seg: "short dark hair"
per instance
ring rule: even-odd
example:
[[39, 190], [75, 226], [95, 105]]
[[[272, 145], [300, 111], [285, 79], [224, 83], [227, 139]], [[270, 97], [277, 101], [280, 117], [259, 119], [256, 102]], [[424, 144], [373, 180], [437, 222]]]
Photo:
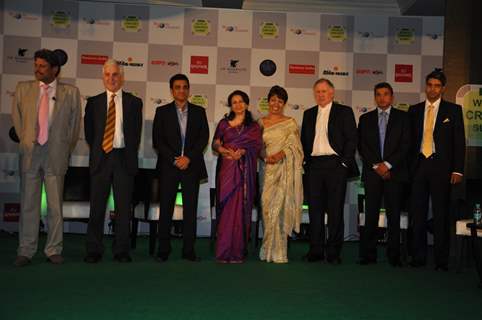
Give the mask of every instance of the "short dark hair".
[[378, 89], [387, 88], [390, 92], [392, 96], [393, 94], [393, 89], [391, 85], [387, 82], [381, 82], [377, 84], [376, 84], [374, 88], [374, 93], [376, 96], [376, 92]]
[[286, 90], [283, 87], [276, 85], [272, 87], [271, 87], [270, 91], [269, 91], [267, 99], [268, 99], [268, 102], [272, 96], [276, 96], [280, 99], [284, 101], [284, 103], [287, 103], [288, 99], [288, 94]]
[[[234, 96], [240, 96], [245, 104], [249, 106], [249, 96], [244, 92], [240, 90], [234, 90], [228, 97], [228, 106], [231, 107], [232, 105], [231, 101]], [[245, 116], [243, 122], [243, 124], [247, 126], [251, 124], [253, 121], [253, 117], [250, 111], [246, 109], [245, 112]], [[235, 114], [232, 110], [224, 117], [229, 121], [234, 120]]]
[[235, 90], [228, 96], [228, 100], [227, 103], [230, 108], [232, 106], [231, 101], [234, 96], [240, 96], [245, 104], [249, 105], [249, 96], [244, 92], [240, 90]]
[[169, 83], [170, 89], [173, 89], [174, 82], [178, 80], [182, 80], [187, 82], [187, 84], [189, 89], [190, 85], [188, 77], [184, 74], [175, 74], [170, 78]]
[[66, 52], [60, 49], [52, 50], [54, 51], [47, 49], [39, 49], [41, 50], [37, 50], [34, 54], [34, 59], [42, 59], [46, 61], [52, 68], [54, 67], [58, 67], [58, 69], [55, 75], [57, 77], [60, 72], [61, 66], [65, 64], [67, 62], [68, 58]]
[[333, 89], [335, 89], [335, 87], [333, 83], [329, 79], [325, 78], [321, 78], [319, 79], [313, 84], [313, 88], [317, 86], [317, 85], [321, 83], [325, 83], [330, 87]]
[[447, 82], [447, 79], [445, 75], [441, 69], [436, 68], [436, 69], [427, 75], [425, 80], [427, 84], [430, 79], [434, 79], [439, 80], [442, 84], [442, 85], [444, 88]]

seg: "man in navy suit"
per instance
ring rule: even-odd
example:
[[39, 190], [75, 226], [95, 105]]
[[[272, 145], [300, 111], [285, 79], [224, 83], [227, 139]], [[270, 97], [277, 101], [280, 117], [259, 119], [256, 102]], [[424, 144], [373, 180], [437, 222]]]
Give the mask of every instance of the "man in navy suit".
[[187, 77], [183, 74], [176, 74], [170, 78], [170, 88], [174, 101], [163, 106], [157, 107], [153, 127], [153, 146], [158, 155], [157, 170], [160, 177], [160, 208], [159, 231], [159, 248], [157, 260], [161, 262], [166, 262], [171, 251], [170, 238], [170, 230], [175, 202], [179, 184], [181, 184], [183, 204], [183, 247], [182, 258], [191, 261], [200, 261], [195, 252], [194, 245], [196, 234], [197, 207], [200, 181], [208, 178], [203, 153], [208, 143], [209, 137], [209, 129], [205, 109], [200, 106], [188, 103], [190, 85]]
[[433, 218], [434, 250], [435, 269], [447, 271], [449, 256], [449, 206], [451, 185], [460, 183], [463, 178], [465, 154], [465, 137], [462, 110], [460, 106], [441, 99], [446, 85], [446, 77], [442, 71], [436, 70], [426, 76], [426, 100], [410, 107], [409, 114], [412, 130], [411, 167], [411, 174], [413, 178], [411, 204], [410, 212], [413, 225], [413, 250], [411, 266], [416, 267], [426, 266], [427, 250], [426, 228], [429, 199], [431, 199]]
[[375, 101], [377, 105], [376, 109], [362, 115], [359, 121], [359, 152], [363, 162], [362, 179], [365, 190], [365, 224], [360, 236], [360, 264], [365, 265], [377, 263], [377, 230], [380, 210], [382, 199], [386, 210], [388, 233], [387, 255], [389, 263], [395, 267], [401, 266], [400, 257], [400, 214], [403, 198], [403, 184], [408, 181], [408, 168], [407, 163], [410, 144], [410, 125], [407, 113], [393, 107], [393, 89], [389, 83], [383, 82], [377, 84], [374, 88]]

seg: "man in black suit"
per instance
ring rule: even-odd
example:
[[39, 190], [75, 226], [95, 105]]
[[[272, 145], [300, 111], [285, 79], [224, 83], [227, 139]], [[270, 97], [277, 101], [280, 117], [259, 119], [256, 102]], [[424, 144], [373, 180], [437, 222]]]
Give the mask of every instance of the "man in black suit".
[[[359, 172], [354, 157], [357, 145], [357, 128], [352, 108], [333, 102], [335, 89], [330, 80], [322, 78], [316, 81], [313, 87], [314, 95], [317, 105], [304, 112], [301, 133], [301, 139], [304, 152], [305, 186], [308, 196], [310, 227], [310, 249], [305, 259], [310, 262], [324, 260], [326, 251], [327, 262], [334, 264], [341, 264], [340, 254], [344, 237], [344, 204], [347, 182], [348, 178], [358, 176]], [[329, 235], [325, 246], [325, 228], [324, 217], [327, 211]]]
[[409, 115], [412, 129], [411, 174], [413, 178], [411, 194], [411, 208], [410, 212], [413, 226], [413, 249], [411, 265], [415, 267], [425, 266], [427, 254], [427, 214], [429, 206], [429, 199], [431, 199], [433, 218], [434, 250], [435, 270], [448, 270], [449, 250], [449, 210], [451, 185], [460, 183], [463, 178], [465, 154], [465, 137], [462, 110], [461, 106], [443, 100], [442, 95], [445, 89], [446, 77], [442, 71], [436, 70], [426, 76], [426, 100], [409, 108]]
[[182, 74], [177, 74], [170, 78], [170, 88], [174, 101], [163, 106], [157, 107], [153, 127], [153, 146], [158, 154], [157, 169], [160, 176], [160, 205], [158, 262], [163, 262], [167, 260], [171, 251], [170, 238], [170, 230], [178, 185], [181, 184], [183, 204], [183, 245], [182, 258], [191, 261], [200, 261], [194, 249], [196, 230], [197, 207], [200, 181], [208, 178], [203, 153], [208, 143], [209, 137], [209, 129], [205, 109], [201, 107], [188, 102], [189, 92], [190, 87], [188, 78]]
[[96, 263], [100, 261], [104, 251], [102, 240], [107, 200], [112, 184], [115, 204], [115, 237], [113, 245], [114, 259], [120, 262], [131, 262], [129, 234], [130, 226], [131, 202], [134, 179], [138, 169], [138, 150], [141, 138], [142, 122], [142, 100], [129, 93], [122, 90], [124, 79], [123, 69], [114, 59], [110, 59], [103, 65], [103, 80], [106, 91], [88, 99], [85, 111], [84, 122], [85, 138], [90, 150], [89, 164], [90, 170], [90, 215], [87, 232], [87, 255], [83, 261], [90, 263]]
[[392, 107], [393, 99], [393, 90], [390, 84], [383, 82], [374, 87], [375, 101], [377, 105], [376, 109], [361, 116], [359, 122], [359, 152], [363, 162], [362, 179], [365, 189], [365, 224], [360, 235], [360, 264], [365, 265], [377, 263], [377, 230], [382, 199], [386, 210], [388, 233], [388, 239], [387, 254], [389, 263], [395, 267], [401, 266], [400, 257], [400, 214], [403, 197], [403, 184], [408, 181], [408, 168], [407, 164], [410, 141], [410, 124], [407, 113]]

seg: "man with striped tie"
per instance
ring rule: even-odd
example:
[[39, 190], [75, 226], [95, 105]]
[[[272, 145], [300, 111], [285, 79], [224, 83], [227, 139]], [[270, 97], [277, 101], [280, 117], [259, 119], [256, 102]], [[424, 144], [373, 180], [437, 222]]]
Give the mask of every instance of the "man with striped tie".
[[85, 138], [90, 150], [89, 164], [90, 170], [90, 215], [87, 232], [87, 255], [83, 261], [90, 263], [96, 263], [101, 260], [104, 252], [102, 241], [107, 200], [112, 186], [114, 195], [115, 209], [115, 235], [113, 247], [114, 260], [121, 262], [131, 262], [129, 230], [130, 208], [134, 182], [134, 178], [138, 169], [138, 150], [141, 138], [142, 122], [142, 100], [129, 93], [122, 90], [124, 79], [123, 68], [114, 59], [108, 59], [103, 66], [103, 81], [106, 91], [88, 99], [85, 111], [84, 122]]

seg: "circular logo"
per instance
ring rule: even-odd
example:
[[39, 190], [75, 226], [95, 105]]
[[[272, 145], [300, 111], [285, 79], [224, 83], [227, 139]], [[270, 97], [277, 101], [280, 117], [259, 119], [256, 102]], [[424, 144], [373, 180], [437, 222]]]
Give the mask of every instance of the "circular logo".
[[275, 62], [271, 60], [267, 59], [261, 62], [259, 68], [260, 72], [265, 76], [271, 76], [275, 73], [277, 68]]

